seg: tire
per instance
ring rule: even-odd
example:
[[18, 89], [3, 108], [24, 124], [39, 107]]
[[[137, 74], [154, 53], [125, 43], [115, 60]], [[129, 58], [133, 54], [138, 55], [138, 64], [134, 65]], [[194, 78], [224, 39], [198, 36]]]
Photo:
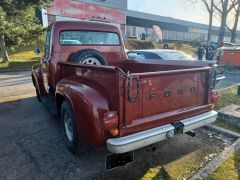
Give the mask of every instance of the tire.
[[41, 102], [42, 101], [41, 98], [40, 91], [37, 84], [35, 83], [36, 96], [38, 101]]
[[72, 62], [77, 63], [85, 64], [96, 65], [107, 65], [107, 62], [103, 55], [101, 53], [94, 50], [82, 50], [84, 51], [80, 51], [73, 57]]
[[61, 112], [61, 120], [64, 137], [65, 144], [68, 149], [71, 153], [76, 154], [78, 150], [79, 142], [77, 134], [76, 126], [75, 122], [75, 118], [71, 105], [66, 101], [64, 101], [62, 105]]

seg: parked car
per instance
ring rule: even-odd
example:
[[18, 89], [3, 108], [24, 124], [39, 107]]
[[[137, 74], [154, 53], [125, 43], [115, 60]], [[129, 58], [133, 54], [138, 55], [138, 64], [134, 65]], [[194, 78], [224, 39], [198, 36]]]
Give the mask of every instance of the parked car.
[[[128, 59], [133, 60], [133, 59], [144, 60], [151, 59], [168, 60], [182, 60], [193, 61], [197, 60], [195, 59], [191, 56], [181, 51], [176, 50], [164, 49], [147, 49], [145, 50], [137, 50], [129, 51], [127, 52], [128, 58]], [[215, 83], [219, 82], [221, 80], [225, 79], [225, 68], [224, 66], [214, 65], [215, 75]]]
[[128, 51], [127, 54], [129, 59], [153, 59], [170, 60], [195, 60], [193, 57], [181, 51], [176, 50], [164, 49], [148, 49], [144, 50], [138, 50]]
[[[107, 156], [106, 165], [108, 169], [124, 164], [128, 160], [132, 160], [132, 151], [166, 139], [172, 139], [175, 135], [184, 133], [194, 136], [193, 130], [215, 121], [217, 117], [217, 112], [213, 110], [218, 95], [213, 89], [213, 79], [212, 62], [169, 61], [145, 62], [136, 60], [128, 61], [125, 53], [123, 40], [119, 28], [111, 24], [82, 21], [63, 21], [53, 23], [48, 29], [45, 47], [45, 54], [38, 64], [32, 66], [32, 79], [36, 92], [38, 100], [43, 102], [53, 114], [58, 114], [61, 119], [66, 147], [73, 153], [81, 152], [87, 144], [97, 147], [107, 146], [108, 150], [114, 154]], [[65, 39], [78, 41], [82, 44], [66, 43]], [[123, 156], [123, 160], [118, 159]]]
[[[211, 47], [214, 49], [215, 49], [219, 48], [219, 44], [217, 42], [213, 42], [207, 43], [209, 42], [204, 42], [203, 44], [205, 49], [210, 46]], [[223, 47], [228, 48], [232, 48], [237, 46], [239, 45], [229, 42], [223, 42]]]

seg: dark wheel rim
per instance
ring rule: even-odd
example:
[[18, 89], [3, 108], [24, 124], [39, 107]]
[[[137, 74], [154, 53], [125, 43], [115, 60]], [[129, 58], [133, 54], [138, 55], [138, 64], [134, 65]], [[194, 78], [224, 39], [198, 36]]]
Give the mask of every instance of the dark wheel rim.
[[80, 63], [85, 64], [97, 65], [101, 65], [100, 61], [96, 58], [92, 57], [90, 57], [85, 59]]
[[63, 121], [64, 119], [64, 125], [65, 133], [69, 142], [72, 142], [73, 140], [73, 123], [72, 119], [67, 111], [64, 113]]

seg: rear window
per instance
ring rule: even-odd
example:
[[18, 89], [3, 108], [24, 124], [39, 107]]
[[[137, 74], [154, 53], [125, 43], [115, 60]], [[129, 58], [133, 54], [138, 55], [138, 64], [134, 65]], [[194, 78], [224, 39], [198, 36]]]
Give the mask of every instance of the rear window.
[[60, 34], [60, 44], [63, 45], [101, 45], [112, 46], [116, 46], [120, 45], [120, 39], [118, 34], [116, 33], [110, 32], [92, 31], [62, 31]]

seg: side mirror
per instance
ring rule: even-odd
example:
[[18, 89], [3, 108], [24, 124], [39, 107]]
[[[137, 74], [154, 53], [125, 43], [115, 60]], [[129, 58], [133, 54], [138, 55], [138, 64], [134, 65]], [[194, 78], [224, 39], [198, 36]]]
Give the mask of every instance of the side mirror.
[[37, 55], [39, 55], [41, 53], [39, 48], [35, 48], [37, 49], [34, 49], [34, 53]]

